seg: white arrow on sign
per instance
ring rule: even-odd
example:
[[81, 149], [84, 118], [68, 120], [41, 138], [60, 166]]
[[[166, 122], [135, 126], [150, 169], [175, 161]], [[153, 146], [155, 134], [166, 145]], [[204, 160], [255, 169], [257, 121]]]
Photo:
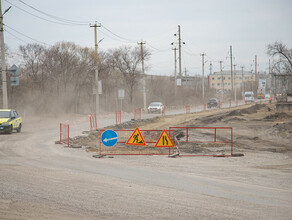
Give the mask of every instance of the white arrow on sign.
[[107, 142], [113, 140], [118, 139], [118, 137], [114, 137], [113, 138], [109, 138], [109, 139], [106, 138], [102, 141]]

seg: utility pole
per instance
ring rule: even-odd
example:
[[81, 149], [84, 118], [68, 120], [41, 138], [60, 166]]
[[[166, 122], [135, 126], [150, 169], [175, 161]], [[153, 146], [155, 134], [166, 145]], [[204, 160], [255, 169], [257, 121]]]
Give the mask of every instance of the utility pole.
[[9, 7], [2, 15], [2, 5], [1, 0], [0, 1], [0, 27], [1, 35], [0, 33], [1, 39], [1, 61], [2, 69], [1, 67], [2, 79], [2, 85], [3, 103], [3, 107], [4, 109], [8, 109], [8, 102], [7, 91], [7, 87], [6, 68], [5, 52], [4, 35], [3, 22], [3, 18], [4, 14], [12, 7]]
[[232, 68], [233, 70], [232, 59], [232, 46], [230, 46], [230, 55], [231, 69], [231, 85], [232, 89], [231, 89], [233, 94], [234, 91], [234, 81], [233, 76], [233, 72]]
[[97, 116], [99, 116], [100, 112], [99, 105], [99, 99], [98, 82], [98, 74], [99, 74], [98, 70], [99, 60], [98, 51], [97, 34], [97, 27], [101, 27], [99, 24], [98, 26], [96, 22], [95, 24], [90, 26], [90, 27], [94, 27], [94, 33], [95, 49], [95, 56], [96, 54], [95, 60], [96, 64], [95, 71], [95, 99], [95, 111]]
[[223, 61], [219, 61], [220, 65], [220, 69], [221, 81], [221, 102], [223, 102], [224, 96], [224, 82], [222, 69], [222, 65]]
[[181, 34], [180, 25], [178, 25], [178, 31], [179, 39], [178, 37], [179, 43], [179, 76], [182, 77], [181, 62]]
[[204, 91], [205, 93], [204, 89], [205, 91], [204, 86], [204, 66], [205, 62], [204, 61], [204, 56], [207, 54], [203, 53], [201, 54], [202, 58], [202, 100], [203, 98], [202, 102], [203, 101], [205, 96]]
[[176, 47], [171, 50], [174, 50], [174, 84], [175, 96], [177, 93], [177, 58], [176, 53], [177, 49]]
[[234, 64], [234, 75], [233, 73], [234, 77], [234, 99], [236, 103], [237, 97], [237, 93], [236, 95], [237, 90], [236, 79], [236, 64]]
[[141, 57], [142, 67], [143, 83], [143, 105], [145, 111], [146, 109], [146, 83], [144, 71], [144, 55], [143, 48], [143, 44], [144, 44], [146, 43], [142, 41], [139, 43], [137, 44], [140, 45], [141, 51]]
[[242, 74], [242, 81], [241, 86], [242, 90], [242, 94], [244, 94], [244, 89], [245, 91], [244, 86], [244, 80], [243, 82], [244, 78], [244, 73], [243, 72], [244, 66], [241, 66]]
[[[257, 84], [255, 85], [259, 84], [258, 83], [258, 77], [259, 79], [257, 72], [257, 55], [255, 55], [255, 79]], [[256, 87], [257, 87], [257, 86], [256, 86]]]

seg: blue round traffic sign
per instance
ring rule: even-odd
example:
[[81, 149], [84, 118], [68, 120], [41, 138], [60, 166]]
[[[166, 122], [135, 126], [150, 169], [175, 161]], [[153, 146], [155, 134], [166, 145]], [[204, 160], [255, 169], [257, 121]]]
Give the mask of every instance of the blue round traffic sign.
[[117, 143], [118, 139], [117, 133], [115, 131], [111, 130], [107, 130], [103, 132], [101, 136], [101, 140], [104, 145], [108, 147], [112, 147], [113, 146]]

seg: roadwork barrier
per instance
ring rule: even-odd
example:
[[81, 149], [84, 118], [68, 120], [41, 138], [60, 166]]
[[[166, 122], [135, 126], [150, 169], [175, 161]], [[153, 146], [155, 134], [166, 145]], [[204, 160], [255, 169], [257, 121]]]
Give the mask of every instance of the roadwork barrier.
[[142, 109], [140, 108], [135, 108], [134, 113], [134, 120], [140, 120], [141, 119]]
[[116, 111], [116, 125], [121, 124], [121, 111]]
[[190, 113], [190, 105], [186, 105], [186, 114]]
[[69, 148], [69, 126], [68, 124], [64, 124], [60, 123], [60, 144], [64, 144], [68, 146]]
[[[99, 130], [100, 133], [98, 141], [99, 141], [99, 155], [129, 155], [127, 156], [136, 155], [169, 155], [173, 154], [175, 146], [169, 147], [164, 147], [158, 146], [157, 148], [157, 143], [160, 139], [164, 131], [168, 134], [168, 138], [167, 143], [174, 143], [174, 139], [171, 138], [174, 137], [174, 131], [170, 130], [139, 130], [139, 138], [137, 138], [136, 144], [132, 143], [126, 143], [130, 141], [130, 142], [137, 129], [122, 129], [112, 130], [117, 134], [117, 143], [112, 146], [108, 146], [104, 145], [104, 139], [102, 142], [102, 134], [107, 130]], [[116, 138], [110, 138], [107, 140], [116, 139]]]
[[91, 114], [89, 115], [90, 121], [90, 131], [96, 131], [97, 129], [97, 121], [96, 114]]
[[181, 150], [180, 156], [186, 156], [190, 157], [195, 156], [232, 156], [233, 152], [233, 131], [232, 127], [170, 127], [169, 130], [174, 131], [173, 133], [174, 137], [172, 138], [176, 141], [177, 147]]

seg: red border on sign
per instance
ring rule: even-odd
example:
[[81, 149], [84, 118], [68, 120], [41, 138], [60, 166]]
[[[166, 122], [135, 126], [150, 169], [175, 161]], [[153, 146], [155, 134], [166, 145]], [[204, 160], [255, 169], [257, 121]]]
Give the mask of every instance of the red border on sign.
[[[132, 145], [145, 146], [146, 144], [142, 135], [138, 127], [134, 130], [134, 131], [131, 136], [128, 140], [126, 144], [128, 145]], [[143, 142], [144, 143], [138, 144], [140, 143], [129, 143], [129, 142], [132, 138], [136, 131], [138, 131], [139, 134]]]
[[[155, 147], [174, 147], [174, 145], [171, 139], [165, 129], [164, 129], [159, 138], [157, 142], [156, 143]], [[166, 134], [172, 145], [170, 146], [159, 146], [158, 144], [164, 133]]]

